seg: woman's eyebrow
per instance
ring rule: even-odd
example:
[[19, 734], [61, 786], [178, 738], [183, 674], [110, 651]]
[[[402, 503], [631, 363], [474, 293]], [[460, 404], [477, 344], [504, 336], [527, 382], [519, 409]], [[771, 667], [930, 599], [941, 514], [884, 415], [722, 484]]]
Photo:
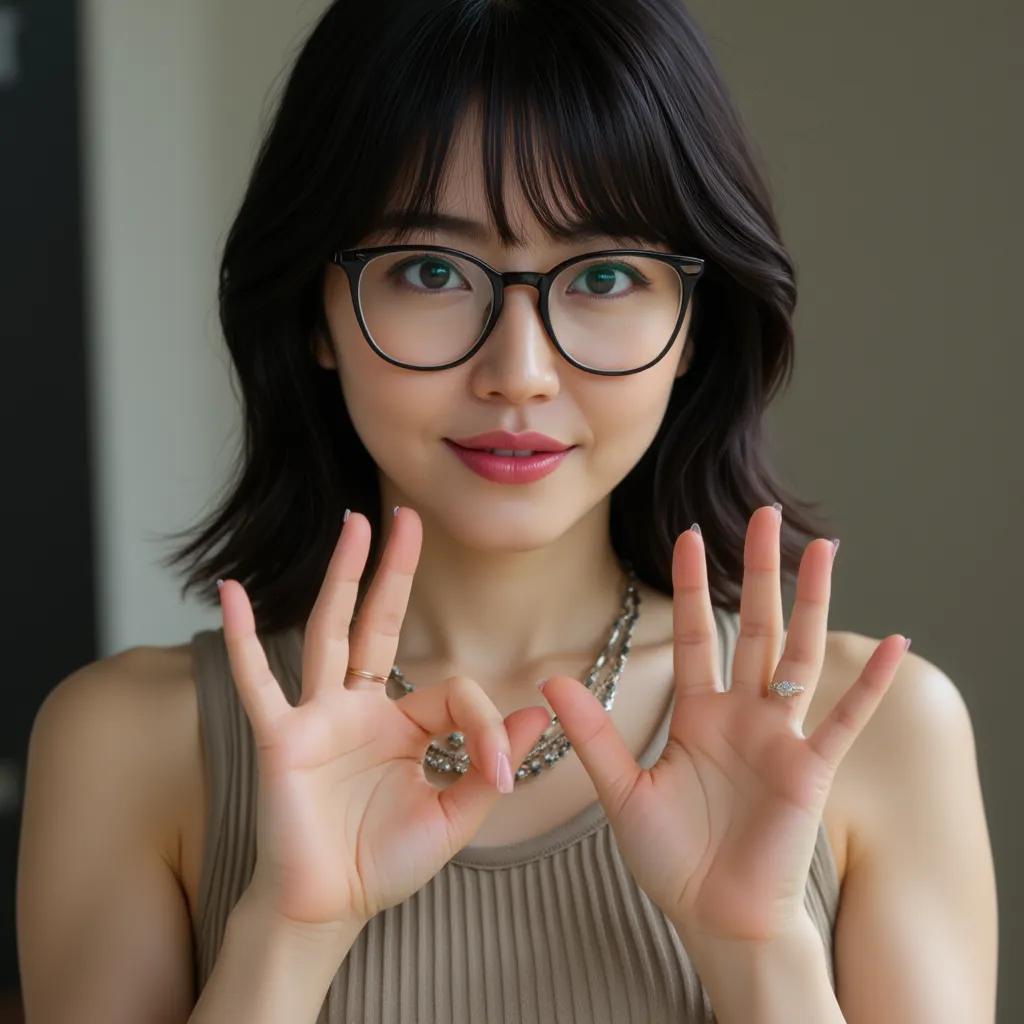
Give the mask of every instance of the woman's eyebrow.
[[401, 232], [413, 230], [435, 230], [467, 238], [480, 243], [488, 242], [492, 234], [489, 227], [472, 219], [447, 213], [398, 210], [386, 212], [381, 219], [379, 227], [383, 230], [393, 230]]
[[[491, 227], [471, 218], [448, 213], [410, 210], [392, 210], [385, 213], [379, 222], [379, 230], [403, 232], [417, 230], [438, 231], [468, 239], [481, 244], [489, 242], [493, 237]], [[582, 221], [564, 226], [565, 240], [586, 241], [613, 237], [599, 225], [591, 221]], [[623, 242], [634, 243], [634, 239], [623, 238]]]

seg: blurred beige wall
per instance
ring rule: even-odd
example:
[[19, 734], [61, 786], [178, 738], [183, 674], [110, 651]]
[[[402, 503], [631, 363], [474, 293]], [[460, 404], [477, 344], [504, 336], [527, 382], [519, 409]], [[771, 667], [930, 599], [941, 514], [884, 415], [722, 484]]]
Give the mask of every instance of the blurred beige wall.
[[[842, 540], [833, 593], [832, 626], [880, 636], [899, 631], [914, 637], [914, 651], [938, 664], [961, 688], [972, 714], [997, 863], [1001, 904], [1001, 1023], [1024, 1020], [1024, 919], [1024, 849], [1016, 730], [1024, 715], [1021, 671], [1010, 643], [1020, 627], [1024, 557], [1016, 525], [1022, 501], [1024, 334], [1021, 324], [1024, 153], [1020, 128], [1024, 83], [1018, 51], [1024, 20], [1016, 0], [930, 3], [692, 0], [769, 166], [784, 231], [801, 271], [797, 372], [770, 425], [780, 469], [799, 494], [820, 502]], [[130, 0], [86, 0], [86, 115], [99, 506], [102, 648], [181, 641], [195, 628], [217, 624], [216, 615], [179, 602], [175, 582], [158, 567], [154, 534], [185, 526], [221, 484], [233, 451], [237, 417], [218, 331], [214, 291], [219, 246], [243, 187], [268, 101], [303, 32], [325, 5], [324, 0], [189, 0], [155, 6]]]
[[226, 479], [237, 443], [238, 417], [215, 307], [219, 251], [242, 192], [264, 122], [282, 76], [306, 30], [326, 6], [326, 0], [182, 0], [158, 5], [130, 0], [84, 0], [84, 103], [89, 285], [95, 404], [100, 643], [102, 653], [141, 643], [177, 643], [198, 629], [219, 625], [219, 616], [193, 603], [181, 603], [176, 581], [157, 564], [168, 549], [157, 537], [190, 524]]

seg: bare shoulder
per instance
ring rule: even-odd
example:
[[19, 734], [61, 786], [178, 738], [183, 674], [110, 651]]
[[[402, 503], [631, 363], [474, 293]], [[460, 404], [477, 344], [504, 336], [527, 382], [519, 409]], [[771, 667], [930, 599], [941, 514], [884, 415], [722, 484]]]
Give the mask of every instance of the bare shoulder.
[[184, 822], [193, 814], [202, 786], [197, 704], [189, 648], [135, 648], [86, 666], [60, 682], [46, 698], [34, 722], [30, 740], [18, 864], [18, 944], [26, 1018], [32, 1020], [143, 1020], [171, 1024], [187, 1020], [194, 999], [191, 898], [187, 898], [182, 873]]
[[[959, 688], [943, 670], [912, 650], [904, 657], [889, 688], [840, 765], [829, 798], [848, 831], [847, 860], [835, 935], [836, 969], [844, 1016], [848, 1021], [931, 1020], [993, 1020], [995, 1002], [998, 920], [995, 875], [970, 713]], [[804, 729], [807, 735], [856, 681], [880, 640], [853, 633], [830, 634], [825, 668]]]
[[190, 644], [175, 646], [142, 646], [131, 648], [91, 663], [77, 670], [61, 682], [47, 697], [44, 708], [74, 703], [78, 711], [86, 711], [95, 703], [116, 698], [128, 701], [126, 708], [135, 711], [158, 707], [160, 711], [168, 710], [166, 702], [182, 701], [183, 692], [191, 686], [192, 664]]
[[[849, 764], [850, 772], [866, 783], [886, 777], [906, 760], [908, 744], [936, 739], [936, 729], [943, 737], [970, 748], [964, 751], [973, 756], [973, 733], [968, 709], [958, 687], [940, 668], [911, 650], [904, 657], [889, 688], [872, 717], [855, 742], [840, 770]], [[828, 639], [824, 669], [814, 701], [814, 723], [808, 715], [807, 727], [811, 727], [827, 715], [860, 675], [881, 640], [852, 632], [831, 632]]]
[[[834, 827], [845, 845], [844, 868], [870, 845], [888, 815], [901, 813], [898, 809], [921, 795], [912, 788], [920, 784], [938, 748], [954, 754], [959, 764], [973, 766], [966, 779], [977, 778], [973, 768], [975, 755], [973, 733], [968, 710], [959, 689], [942, 670], [912, 650], [904, 658], [889, 689], [837, 771], [829, 799]], [[853, 632], [835, 630], [828, 635], [823, 671], [803, 728], [807, 736], [828, 715], [860, 675], [881, 640]]]
[[87, 665], [67, 677], [46, 697], [32, 732], [54, 734], [71, 761], [83, 754], [83, 765], [99, 757], [123, 790], [115, 795], [128, 803], [150, 808], [145, 819], [162, 854], [177, 875], [181, 873], [182, 823], [194, 817], [194, 802], [202, 784], [202, 760], [198, 713], [190, 644], [166, 647], [147, 646], [131, 648]]

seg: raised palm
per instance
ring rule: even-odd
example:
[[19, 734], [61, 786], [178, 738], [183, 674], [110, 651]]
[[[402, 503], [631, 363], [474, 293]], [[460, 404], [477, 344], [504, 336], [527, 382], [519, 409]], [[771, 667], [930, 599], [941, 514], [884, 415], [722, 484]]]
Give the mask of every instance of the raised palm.
[[[392, 701], [382, 684], [350, 674], [350, 666], [387, 677], [392, 666], [421, 543], [421, 525], [414, 512], [402, 510], [396, 520], [378, 570], [349, 634], [371, 535], [367, 519], [353, 514], [346, 524], [305, 631], [301, 701], [293, 708], [272, 675], [256, 632], [252, 609], [242, 586], [229, 580], [221, 589], [225, 637], [236, 685], [253, 729], [258, 754], [259, 792], [257, 859], [253, 883], [281, 919], [302, 925], [360, 924], [419, 890], [472, 838], [499, 795], [496, 785], [499, 751], [518, 765], [551, 719], [543, 707], [520, 709], [504, 719], [477, 683], [458, 677]], [[453, 786], [441, 791], [425, 778], [421, 762], [431, 739], [455, 730], [463, 731], [473, 767]]]
[[[780, 661], [784, 629], [779, 566], [779, 514], [768, 506], [754, 513], [747, 533], [740, 624], [730, 689], [725, 692], [719, 675], [717, 633], [708, 589], [704, 548], [699, 534], [688, 530], [677, 541], [673, 561], [675, 699], [667, 744], [658, 762], [648, 770], [640, 769], [598, 701], [582, 686], [564, 676], [551, 679], [543, 691], [594, 782], [624, 859], [637, 883], [676, 925], [691, 935], [726, 940], [769, 940], [785, 932], [802, 912], [808, 874], [824, 807], [837, 767], [885, 694], [907, 646], [899, 634], [881, 641], [860, 676], [809, 738], [801, 726], [823, 665], [833, 552], [830, 541], [814, 541], [805, 551], [798, 578], [796, 600]], [[786, 697], [767, 691], [768, 683], [785, 679], [804, 687], [803, 693]]]

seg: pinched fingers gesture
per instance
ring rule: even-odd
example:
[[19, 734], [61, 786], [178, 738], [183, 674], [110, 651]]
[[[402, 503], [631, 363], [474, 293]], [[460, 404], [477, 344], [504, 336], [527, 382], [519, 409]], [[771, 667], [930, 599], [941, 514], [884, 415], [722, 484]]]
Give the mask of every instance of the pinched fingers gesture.
[[[251, 725], [258, 753], [260, 797], [255, 886], [283, 919], [304, 924], [360, 923], [413, 894], [471, 839], [498, 797], [498, 754], [518, 765], [551, 719], [543, 708], [522, 709], [504, 719], [482, 689], [472, 680], [457, 677], [394, 700], [385, 692], [420, 551], [422, 531], [418, 515], [404, 508], [397, 515], [378, 570], [352, 624], [370, 544], [370, 524], [356, 513], [346, 521], [304, 634], [301, 701], [292, 707], [270, 669], [246, 592], [238, 582], [228, 581], [221, 589], [224, 630], [234, 681]], [[423, 758], [430, 741], [453, 731], [464, 733], [472, 766], [452, 788], [439, 790], [424, 775]]]

